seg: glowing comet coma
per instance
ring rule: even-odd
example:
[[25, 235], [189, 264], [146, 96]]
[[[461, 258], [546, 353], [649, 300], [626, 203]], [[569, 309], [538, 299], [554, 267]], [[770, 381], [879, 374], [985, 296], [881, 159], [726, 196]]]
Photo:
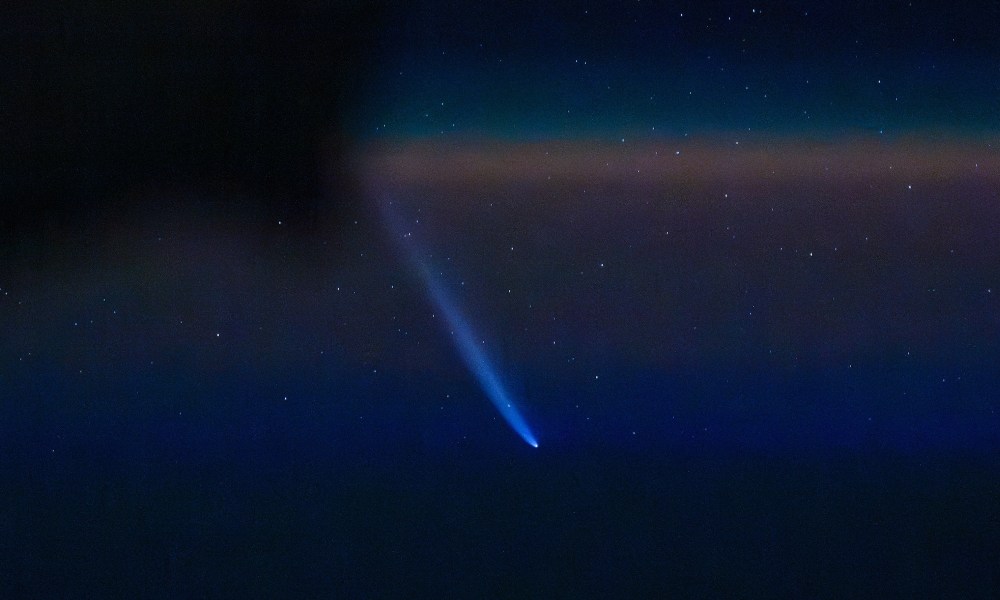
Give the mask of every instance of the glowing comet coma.
[[449, 293], [427, 265], [420, 259], [419, 252], [414, 248], [409, 236], [401, 234], [397, 217], [388, 208], [383, 205], [383, 213], [389, 223], [393, 234], [401, 242], [415, 266], [433, 303], [440, 309], [448, 325], [456, 347], [465, 364], [476, 378], [487, 396], [505, 420], [524, 441], [534, 448], [538, 448], [538, 442], [504, 385], [477, 338], [471, 326]]

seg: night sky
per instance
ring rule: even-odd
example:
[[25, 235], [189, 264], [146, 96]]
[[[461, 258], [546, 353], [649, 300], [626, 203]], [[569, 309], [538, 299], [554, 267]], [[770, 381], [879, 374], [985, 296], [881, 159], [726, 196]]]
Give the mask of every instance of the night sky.
[[40, 2], [1, 11], [0, 54], [0, 597], [634, 598], [639, 597], [997, 597], [1000, 587], [1000, 40], [1000, 5], [982, 2], [719, 2], [377, 3], [357, 2], [202, 2], [159, 8]]

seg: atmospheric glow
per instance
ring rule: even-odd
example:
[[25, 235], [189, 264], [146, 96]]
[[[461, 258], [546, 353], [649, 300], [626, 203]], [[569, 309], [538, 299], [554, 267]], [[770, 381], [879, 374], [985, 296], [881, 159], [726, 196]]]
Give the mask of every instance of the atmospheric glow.
[[407, 252], [413, 261], [432, 300], [444, 316], [460, 355], [500, 414], [521, 438], [532, 447], [537, 448], [538, 443], [482, 347], [469, 323], [445, 288], [421, 259], [413, 246], [410, 234], [399, 234], [398, 218], [383, 205], [383, 213], [397, 239], [402, 240]]

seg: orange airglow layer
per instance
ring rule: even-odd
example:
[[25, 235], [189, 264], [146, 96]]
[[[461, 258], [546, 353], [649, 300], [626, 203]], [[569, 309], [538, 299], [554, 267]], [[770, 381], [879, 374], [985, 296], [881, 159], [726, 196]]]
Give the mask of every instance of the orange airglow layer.
[[829, 141], [806, 141], [796, 138], [744, 139], [732, 138], [686, 138], [633, 141], [534, 141], [530, 142], [426, 140], [371, 145], [359, 154], [360, 165], [367, 180], [391, 185], [492, 183], [560, 180], [589, 181], [627, 180], [636, 183], [675, 183], [751, 177], [762, 181], [877, 178], [888, 177], [910, 179], [916, 182], [972, 177], [1000, 178], [1000, 141], [908, 138], [886, 141], [874, 137]]

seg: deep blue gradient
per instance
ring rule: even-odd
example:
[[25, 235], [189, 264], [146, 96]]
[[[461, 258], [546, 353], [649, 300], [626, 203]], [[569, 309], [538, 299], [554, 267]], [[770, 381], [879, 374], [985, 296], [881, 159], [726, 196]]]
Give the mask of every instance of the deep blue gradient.
[[[691, 371], [674, 373], [669, 382], [653, 374], [634, 374], [596, 394], [584, 385], [568, 388], [561, 374], [527, 373], [527, 383], [536, 390], [580, 397], [586, 407], [600, 408], [592, 420], [549, 409], [541, 420], [564, 428], [540, 453], [511, 443], [507, 433], [490, 429], [461, 445], [444, 441], [451, 429], [438, 410], [407, 400], [415, 387], [432, 397], [443, 385], [435, 376], [382, 378], [343, 367], [323, 371], [307, 365], [272, 373], [250, 370], [212, 377], [201, 366], [177, 364], [164, 374], [84, 386], [71, 372], [35, 364], [31, 372], [10, 375], [0, 395], [0, 468], [10, 475], [0, 499], [0, 549], [6, 596], [55, 594], [87, 587], [163, 598], [190, 594], [272, 596], [289, 593], [392, 596], [401, 586], [421, 595], [478, 596], [502, 590], [512, 595], [616, 595], [698, 590], [708, 595], [876, 596], [881, 590], [988, 598], [996, 583], [994, 558], [1000, 550], [1000, 470], [991, 451], [947, 436], [900, 452], [898, 444], [914, 439], [905, 423], [886, 413], [874, 424], [791, 407], [775, 415], [776, 400], [829, 386], [829, 378], [801, 373], [791, 379]], [[690, 404], [671, 414], [672, 398], [717, 399], [737, 389], [754, 411], [731, 411], [725, 423]], [[857, 382], [858, 401], [889, 386], [878, 373], [868, 373]], [[473, 406], [457, 415], [467, 430], [481, 429]], [[105, 406], [73, 408], [78, 398], [104, 399]], [[900, 375], [916, 389], [924, 386], [918, 371]], [[182, 416], [169, 409], [179, 398], [190, 398]], [[639, 432], [622, 434], [623, 423]], [[280, 388], [289, 400], [268, 392]], [[937, 401], [961, 401], [948, 394]]]

